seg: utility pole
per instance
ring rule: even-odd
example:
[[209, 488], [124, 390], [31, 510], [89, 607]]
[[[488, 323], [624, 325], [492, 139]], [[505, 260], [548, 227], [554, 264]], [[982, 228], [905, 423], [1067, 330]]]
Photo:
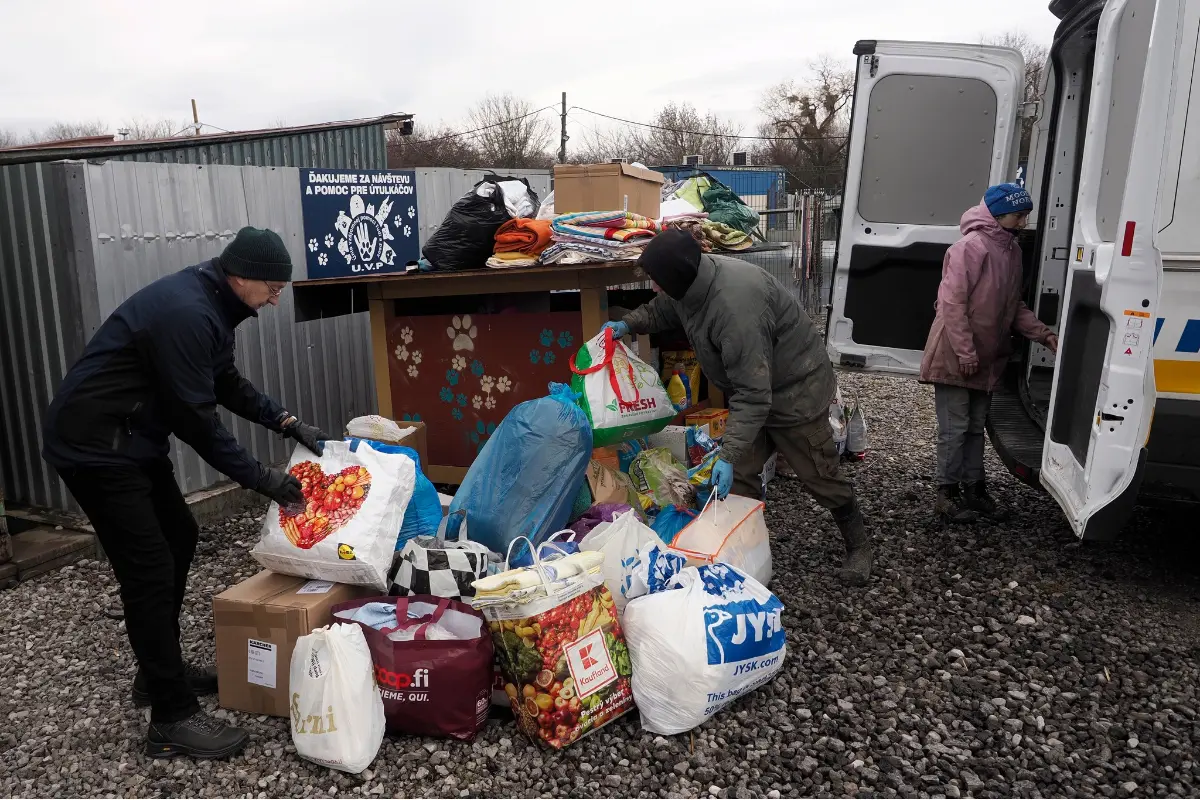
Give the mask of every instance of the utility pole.
[[567, 144], [568, 138], [567, 129], [567, 108], [566, 91], [562, 92], [561, 109], [561, 132], [559, 156], [559, 163], [566, 163], [567, 157]]
[[200, 135], [200, 131], [201, 127], [199, 122], [197, 106], [195, 99], [191, 99], [192, 113], [193, 111], [194, 128], [193, 135], [197, 136]]

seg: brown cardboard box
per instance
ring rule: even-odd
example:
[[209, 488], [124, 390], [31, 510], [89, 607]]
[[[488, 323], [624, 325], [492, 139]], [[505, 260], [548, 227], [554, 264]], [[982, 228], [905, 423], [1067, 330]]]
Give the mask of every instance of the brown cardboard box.
[[686, 425], [706, 428], [706, 432], [712, 439], [721, 439], [724, 434], [729, 414], [728, 409], [707, 409], [686, 415]]
[[332, 607], [339, 603], [377, 593], [369, 588], [315, 581], [263, 571], [213, 598], [213, 612], [220, 705], [226, 709], [285, 717], [289, 714], [289, 682], [292, 651], [299, 637], [332, 622]]
[[554, 201], [556, 214], [590, 211], [605, 211], [624, 210], [655, 219], [659, 217], [661, 204], [661, 187], [665, 179], [661, 173], [627, 164], [594, 164], [590, 165], [555, 165], [554, 170]]

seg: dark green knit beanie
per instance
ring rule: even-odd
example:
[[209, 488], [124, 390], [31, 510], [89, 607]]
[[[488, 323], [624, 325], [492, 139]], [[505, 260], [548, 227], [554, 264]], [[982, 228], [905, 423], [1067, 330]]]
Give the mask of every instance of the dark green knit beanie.
[[275, 231], [247, 226], [240, 230], [233, 241], [228, 244], [219, 257], [221, 267], [228, 274], [245, 278], [273, 282], [290, 282], [292, 273], [291, 258], [280, 236]]

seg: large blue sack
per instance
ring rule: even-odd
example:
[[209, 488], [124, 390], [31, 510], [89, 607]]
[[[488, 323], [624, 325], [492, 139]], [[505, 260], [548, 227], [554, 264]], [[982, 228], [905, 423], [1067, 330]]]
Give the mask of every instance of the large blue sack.
[[[411, 448], [370, 441], [372, 449], [385, 453], [406, 455], [412, 459], [416, 468], [416, 474], [413, 494], [405, 513], [395, 549], [400, 551], [406, 542], [416, 536], [432, 536], [436, 534], [442, 518], [441, 502], [436, 489], [432, 483], [423, 473], [418, 453]], [[352, 438], [347, 438], [352, 443], [358, 440]]]
[[584, 411], [576, 404], [576, 396], [567, 385], [551, 383], [549, 396], [520, 403], [508, 413], [470, 468], [449, 509], [447, 538], [456, 539], [462, 518], [454, 514], [465, 510], [468, 538], [486, 546], [493, 552], [506, 556], [511, 542], [524, 535], [537, 544], [566, 527], [574, 501], [585, 478], [593, 447], [591, 425]]

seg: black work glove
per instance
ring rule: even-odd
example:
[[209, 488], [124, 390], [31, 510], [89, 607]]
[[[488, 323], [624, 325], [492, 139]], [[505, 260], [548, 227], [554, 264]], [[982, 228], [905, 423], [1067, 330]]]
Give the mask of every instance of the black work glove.
[[256, 491], [284, 507], [304, 505], [305, 501], [300, 481], [283, 470], [264, 466], [257, 486]]
[[281, 432], [285, 437], [293, 439], [310, 451], [319, 456], [323, 454], [323, 442], [329, 440], [340, 439], [340, 437], [334, 437], [322, 431], [318, 428], [304, 423], [294, 416], [287, 415], [281, 423]]

